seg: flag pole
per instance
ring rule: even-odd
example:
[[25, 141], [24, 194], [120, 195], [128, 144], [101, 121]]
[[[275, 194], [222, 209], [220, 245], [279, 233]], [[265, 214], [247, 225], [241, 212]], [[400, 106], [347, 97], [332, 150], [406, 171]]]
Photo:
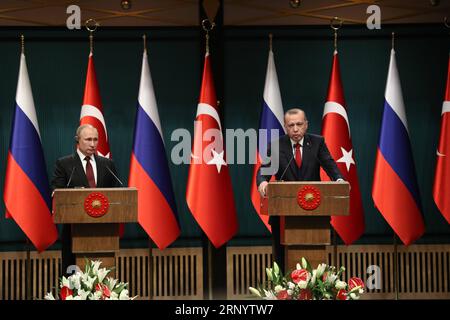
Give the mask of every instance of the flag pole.
[[[399, 300], [399, 289], [398, 268], [398, 252], [397, 237], [394, 230], [393, 246], [394, 256], [394, 284], [395, 300]], [[392, 46], [392, 50], [395, 50], [395, 32], [392, 32], [392, 41], [391, 39]]]
[[149, 277], [148, 284], [149, 288], [148, 291], [148, 299], [151, 300], [152, 300], [153, 296], [153, 268], [152, 249], [152, 244], [153, 244], [151, 239], [149, 236], [148, 241], [149, 253], [148, 268], [149, 266], [148, 279]]
[[[148, 295], [148, 299], [152, 301], [153, 295], [153, 258], [152, 260], [153, 242], [152, 240], [149, 236], [148, 240], [149, 256], [148, 265], [149, 269], [148, 284], [149, 288]], [[142, 39], [143, 37], [143, 49], [144, 53], [147, 53], [147, 41], [146, 34], [143, 34]]]
[[394, 248], [394, 286], [395, 296], [395, 300], [399, 300], [399, 288], [398, 269], [398, 253], [397, 249], [398, 249], [397, 241], [397, 237], [394, 230], [393, 246]]
[[[334, 32], [334, 53], [338, 53], [337, 52], [338, 30], [342, 27], [343, 21], [337, 17], [334, 17], [330, 22], [330, 26], [331, 28]], [[337, 233], [335, 229], [331, 227], [332, 231], [332, 235], [333, 251], [333, 264], [337, 269], [337, 257], [338, 253], [337, 246]], [[334, 21], [338, 21], [340, 25], [336, 26], [334, 25]], [[326, 263], [325, 260], [324, 263]]]
[[209, 32], [212, 31], [215, 26], [215, 24], [214, 22], [210, 22], [208, 19], [204, 19], [202, 22], [202, 27], [205, 32], [205, 44], [206, 54], [209, 54], [209, 38], [210, 40]]
[[[31, 300], [31, 253], [30, 247], [31, 243], [28, 237], [26, 235], [26, 267], [25, 265], [26, 273], [26, 298], [27, 300]], [[25, 53], [25, 48], [24, 37], [23, 33], [20, 37], [21, 41], [21, 54], [24, 55]]]
[[[330, 26], [334, 31], [334, 48], [335, 52], [337, 51], [337, 47], [338, 33], [337, 35], [338, 30], [342, 27], [343, 23], [343, 20], [338, 17], [333, 17], [335, 18], [331, 19]], [[334, 23], [335, 21], [339, 23], [335, 27]]]
[[[90, 54], [93, 54], [93, 34], [97, 29], [99, 25], [99, 24], [96, 20], [91, 18], [91, 19], [86, 20], [85, 25], [86, 29], [90, 32], [89, 38], [90, 44]], [[93, 25], [89, 25], [92, 21]]]
[[[207, 275], [207, 300], [213, 300], [213, 248], [210, 240], [205, 236], [203, 237], [207, 243], [207, 247], [206, 251], [207, 255], [206, 259]], [[209, 43], [210, 37], [209, 32], [212, 31], [215, 26], [215, 22], [210, 22], [209, 19], [203, 19], [201, 25], [202, 23], [202, 28], [205, 32], [205, 52], [208, 56], [210, 52], [209, 49]]]

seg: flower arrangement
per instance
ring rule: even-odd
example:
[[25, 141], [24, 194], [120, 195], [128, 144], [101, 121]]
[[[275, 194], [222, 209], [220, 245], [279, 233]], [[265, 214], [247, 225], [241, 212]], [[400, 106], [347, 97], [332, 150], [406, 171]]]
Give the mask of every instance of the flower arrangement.
[[348, 283], [340, 280], [341, 275], [346, 270], [342, 266], [337, 272], [335, 267], [321, 263], [316, 269], [312, 269], [308, 261], [304, 258], [301, 258], [301, 265], [298, 263], [295, 270], [292, 271], [289, 276], [284, 277], [280, 271], [279, 267], [275, 262], [272, 268], [266, 268], [266, 271], [268, 280], [265, 286], [261, 286], [258, 288], [249, 287], [250, 292], [256, 297], [269, 300], [355, 300], [360, 298], [360, 295], [364, 293], [364, 283], [360, 278], [354, 277], [349, 280]]
[[[67, 278], [63, 276], [60, 281], [60, 289], [57, 298], [64, 300], [134, 300], [136, 297], [129, 298], [129, 292], [127, 288], [128, 284], [119, 281], [110, 277], [106, 277], [111, 271], [111, 269], [104, 268], [100, 268], [102, 261], [86, 261], [85, 272], [79, 271]], [[45, 299], [48, 300], [56, 300], [52, 292], [46, 294]]]

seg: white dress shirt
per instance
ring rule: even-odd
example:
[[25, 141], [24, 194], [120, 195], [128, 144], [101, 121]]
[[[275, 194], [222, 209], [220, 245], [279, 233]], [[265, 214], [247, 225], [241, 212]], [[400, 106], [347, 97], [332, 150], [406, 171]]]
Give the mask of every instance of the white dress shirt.
[[[92, 154], [92, 156], [90, 156], [90, 160], [93, 170], [95, 183], [97, 184], [97, 170], [95, 158]], [[77, 147], [77, 153], [81, 160], [84, 171], [86, 174], [86, 170], [87, 160], [85, 160], [85, 156], [86, 157]]]
[[[304, 137], [298, 142], [300, 145], [300, 152], [303, 159], [303, 147]], [[290, 139], [292, 147], [292, 151], [295, 157], [295, 152], [296, 150], [295, 145], [298, 143], [291, 139]]]

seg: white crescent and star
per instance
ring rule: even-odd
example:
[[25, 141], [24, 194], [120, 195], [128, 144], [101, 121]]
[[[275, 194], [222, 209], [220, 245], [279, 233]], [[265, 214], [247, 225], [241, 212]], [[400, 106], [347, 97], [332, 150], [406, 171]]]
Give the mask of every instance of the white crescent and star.
[[335, 162], [338, 162], [345, 163], [347, 171], [348, 171], [349, 173], [351, 164], [355, 165], [355, 162], [352, 155], [353, 151], [351, 148], [349, 151], [348, 151], [341, 147], [341, 149], [343, 156]]
[[[219, 115], [216, 109], [210, 105], [205, 103], [199, 103], [198, 105], [196, 117], [197, 119], [201, 115], [207, 115], [213, 118], [216, 122], [219, 128], [220, 133], [222, 138], [222, 145], [223, 143], [222, 129]], [[211, 150], [212, 155], [212, 159], [205, 164], [211, 165], [215, 165], [219, 174], [222, 166], [228, 166], [224, 159], [224, 152], [223, 150], [219, 153], [214, 149]], [[191, 157], [198, 160], [198, 156], [194, 156], [191, 152]]]
[[[446, 113], [450, 113], [450, 101], [444, 101], [443, 103], [441, 116], [442, 116]], [[441, 153], [437, 148], [436, 153], [438, 157], [445, 157], [446, 155]]]

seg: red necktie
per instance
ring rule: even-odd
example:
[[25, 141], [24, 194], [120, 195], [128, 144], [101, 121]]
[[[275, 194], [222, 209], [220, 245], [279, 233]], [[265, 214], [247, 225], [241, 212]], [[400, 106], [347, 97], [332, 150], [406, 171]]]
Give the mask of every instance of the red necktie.
[[85, 157], [86, 162], [87, 160], [86, 167], [86, 175], [89, 185], [91, 188], [95, 188], [96, 186], [94, 175], [93, 168], [90, 162], [90, 157]]
[[298, 168], [300, 168], [302, 163], [302, 158], [300, 149], [301, 145], [298, 143], [296, 143], [295, 146], [295, 160]]

